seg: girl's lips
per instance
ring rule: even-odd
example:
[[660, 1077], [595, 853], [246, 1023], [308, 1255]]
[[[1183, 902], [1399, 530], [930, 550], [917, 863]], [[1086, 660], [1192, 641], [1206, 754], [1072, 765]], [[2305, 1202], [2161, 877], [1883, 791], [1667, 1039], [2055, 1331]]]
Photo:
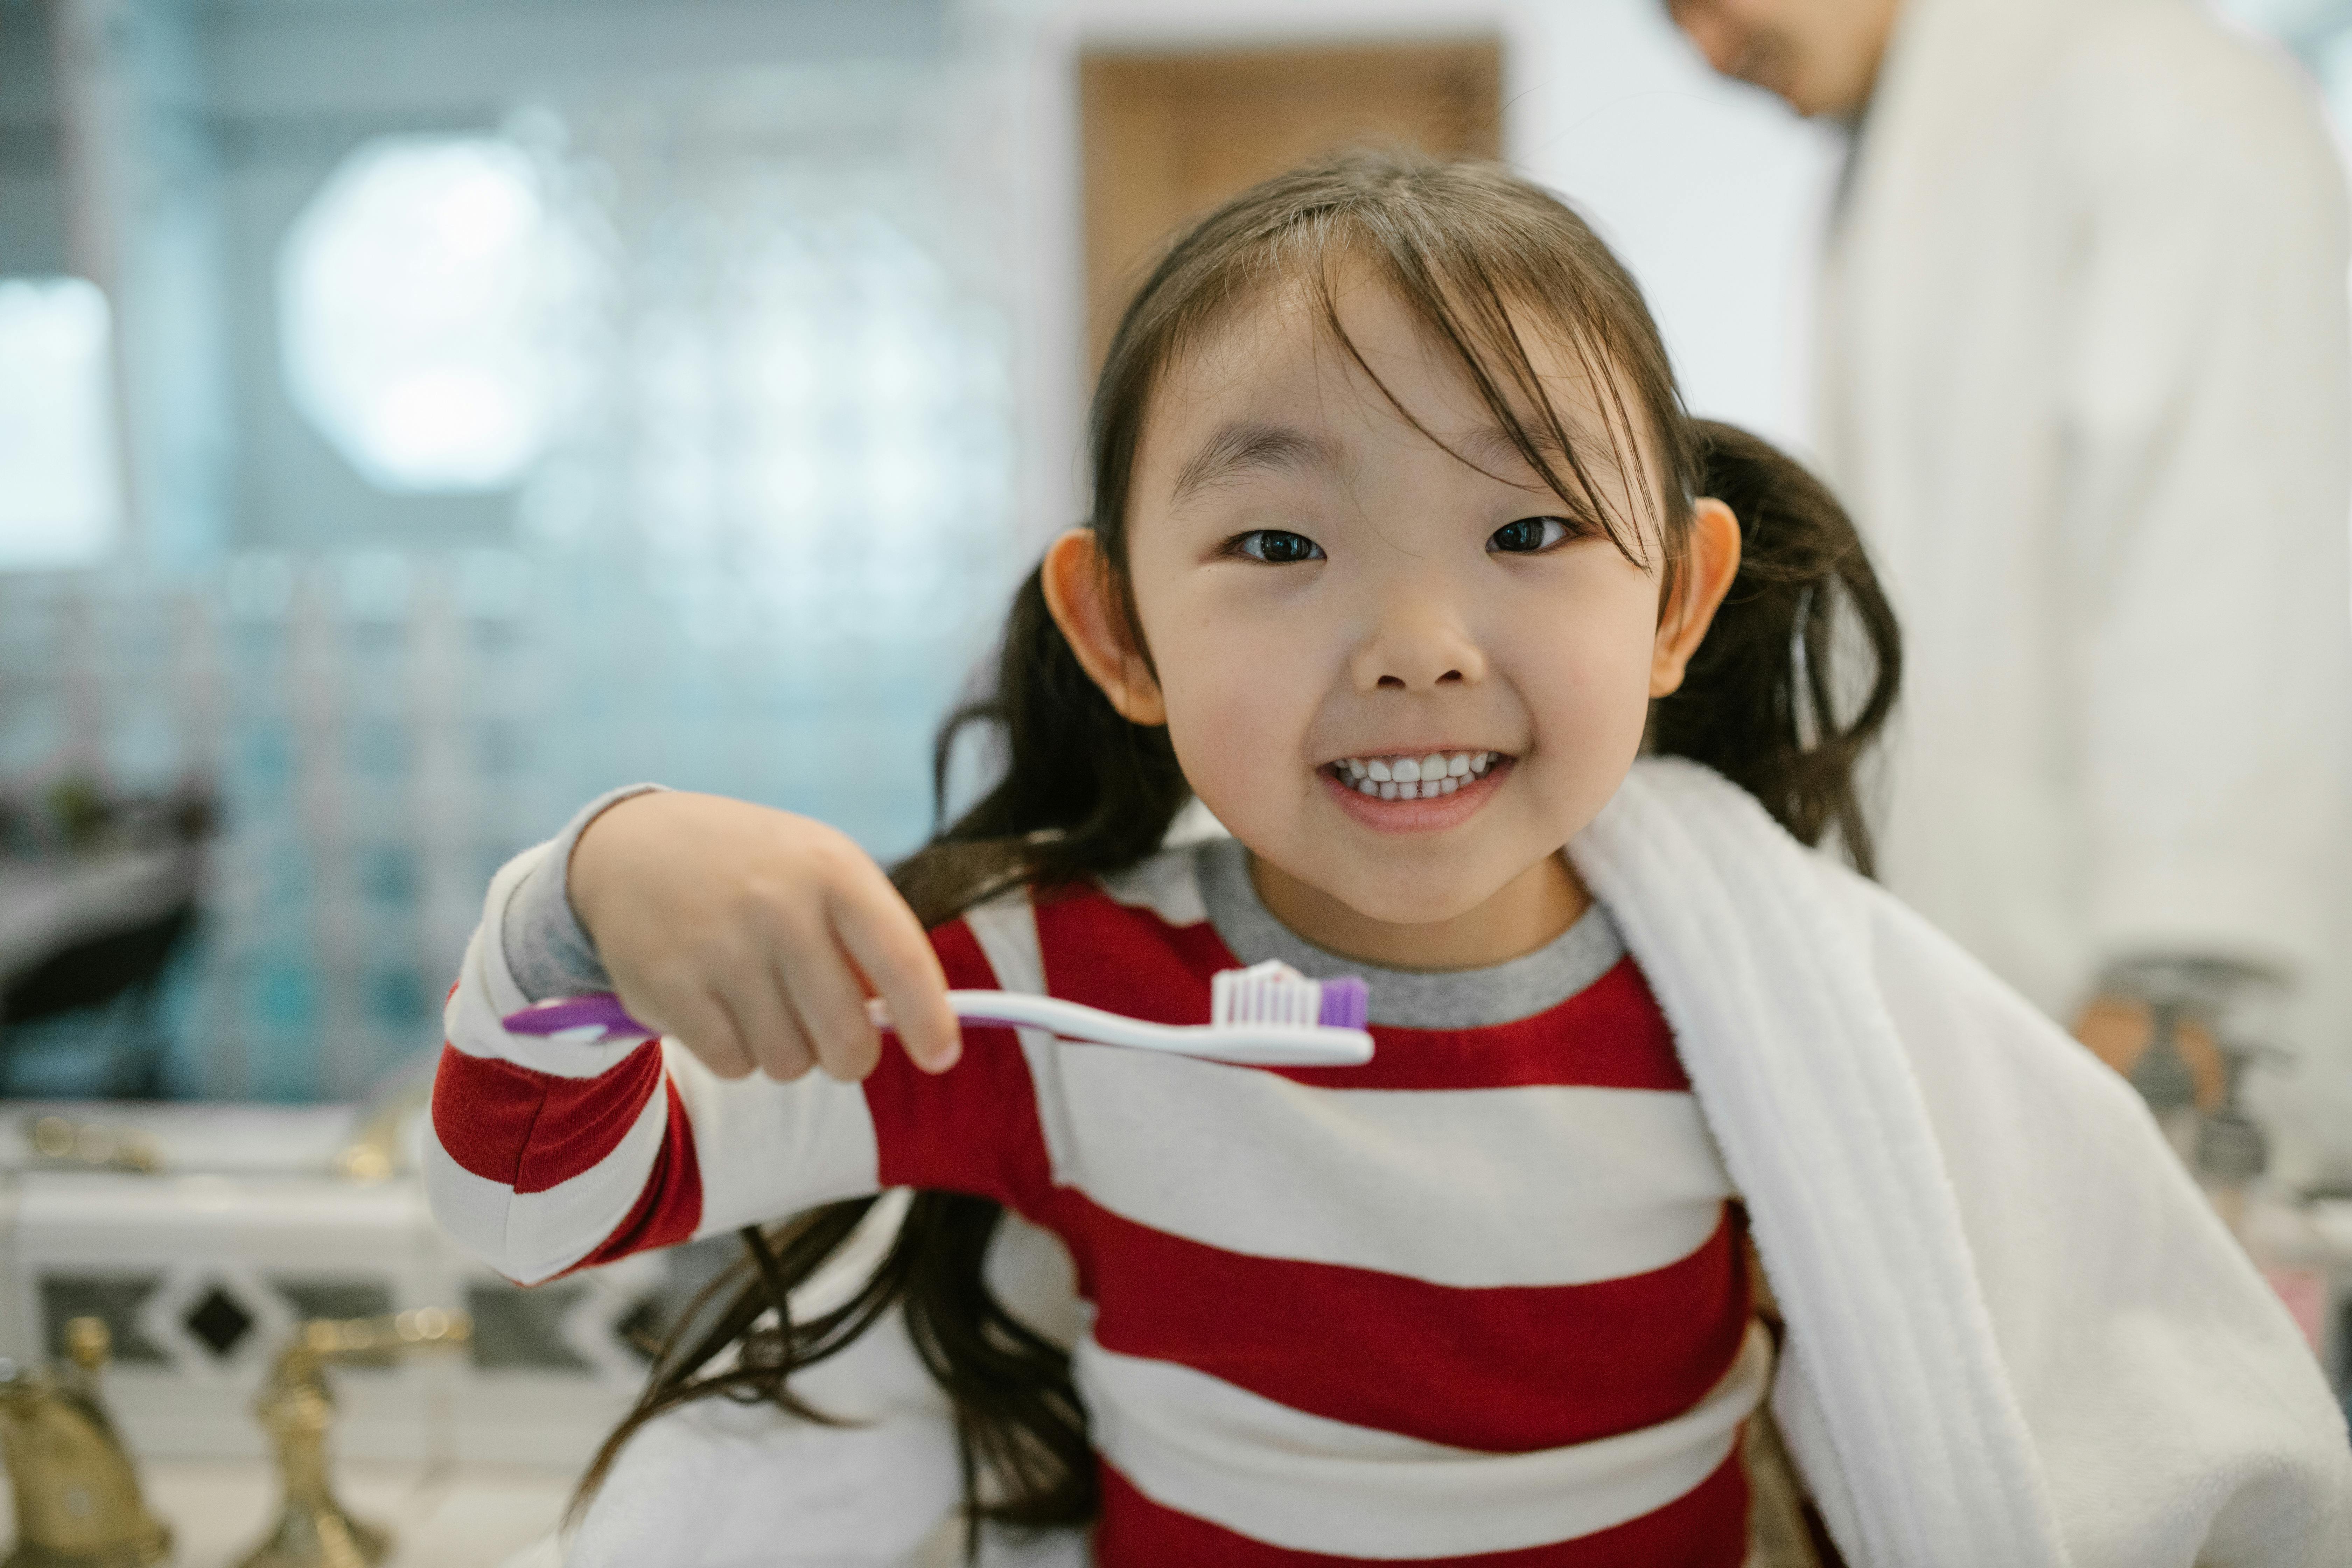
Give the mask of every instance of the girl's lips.
[[1386, 800], [1365, 794], [1337, 777], [1329, 768], [1317, 770], [1324, 788], [1355, 820], [1382, 832], [1411, 833], [1437, 831], [1456, 825], [1475, 813], [1494, 793], [1498, 782], [1516, 766], [1515, 759], [1501, 758], [1482, 775], [1465, 783], [1454, 793], [1432, 799]]

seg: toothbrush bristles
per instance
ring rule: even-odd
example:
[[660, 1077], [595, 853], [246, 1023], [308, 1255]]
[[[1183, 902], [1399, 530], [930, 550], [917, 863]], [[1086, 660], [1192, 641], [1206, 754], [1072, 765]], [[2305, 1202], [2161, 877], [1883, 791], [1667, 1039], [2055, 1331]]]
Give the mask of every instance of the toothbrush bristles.
[[1367, 1017], [1368, 990], [1362, 979], [1351, 976], [1318, 983], [1275, 959], [1246, 969], [1218, 972], [1212, 980], [1212, 1025], [1219, 1026], [1329, 1026], [1361, 1029]]
[[1318, 1023], [1325, 1026], [1355, 1029], [1365, 1029], [1368, 1021], [1369, 990], [1366, 981], [1357, 976], [1343, 976], [1319, 983], [1320, 999]]

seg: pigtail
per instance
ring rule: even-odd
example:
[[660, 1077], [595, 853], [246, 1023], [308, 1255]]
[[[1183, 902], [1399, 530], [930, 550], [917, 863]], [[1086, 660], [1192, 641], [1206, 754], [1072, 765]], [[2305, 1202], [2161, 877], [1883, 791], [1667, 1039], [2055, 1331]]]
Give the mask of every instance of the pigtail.
[[1743, 554], [1736, 580], [1676, 692], [1655, 702], [1651, 719], [1650, 749], [1702, 763], [1752, 794], [1796, 838], [1813, 845], [1832, 831], [1858, 870], [1874, 874], [1874, 847], [1857, 777], [1859, 761], [1883, 728], [1896, 699], [1902, 661], [1899, 628], [1851, 520], [1823, 483], [1769, 443], [1727, 424], [1695, 420], [1699, 494], [1722, 500], [1741, 522]]
[[1017, 591], [998, 653], [993, 680], [985, 694], [960, 707], [943, 724], [934, 749], [934, 796], [944, 805], [954, 750], [974, 730], [998, 750], [998, 778], [983, 797], [894, 871], [894, 880], [927, 925], [947, 919], [997, 890], [1022, 882], [1055, 884], [1132, 865], [1155, 852], [1190, 794], [1165, 728], [1139, 726], [1120, 716], [1091, 679], [1046, 607], [1040, 566]]

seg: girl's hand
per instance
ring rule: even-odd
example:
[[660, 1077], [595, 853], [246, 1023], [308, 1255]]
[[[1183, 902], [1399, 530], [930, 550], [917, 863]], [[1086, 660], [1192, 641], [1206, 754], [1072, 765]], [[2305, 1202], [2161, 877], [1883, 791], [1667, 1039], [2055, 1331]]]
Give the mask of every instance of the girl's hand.
[[722, 1078], [740, 1079], [756, 1069], [787, 1081], [817, 1066], [844, 1081], [863, 1079], [878, 1063], [881, 1041], [863, 1005], [869, 994], [885, 998], [908, 1056], [925, 1071], [945, 1071], [961, 1054], [958, 1023], [947, 1005], [945, 975], [917, 918], [873, 860], [838, 831], [806, 817], [717, 796], [660, 791], [629, 798], [600, 814], [576, 841], [567, 872], [570, 900], [630, 1015], [679, 1041]]

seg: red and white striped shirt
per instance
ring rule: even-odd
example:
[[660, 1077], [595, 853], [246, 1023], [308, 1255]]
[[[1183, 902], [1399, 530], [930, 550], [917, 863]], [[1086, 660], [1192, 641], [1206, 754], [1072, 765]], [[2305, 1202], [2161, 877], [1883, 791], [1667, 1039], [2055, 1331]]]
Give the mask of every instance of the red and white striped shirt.
[[1034, 1031], [970, 1027], [962, 1063], [934, 1079], [890, 1050], [865, 1082], [719, 1080], [674, 1044], [584, 1046], [507, 1035], [498, 1017], [522, 1005], [494, 929], [477, 935], [449, 1008], [449, 1037], [435, 1094], [427, 1184], [442, 1223], [501, 1270], [522, 1281], [889, 1186], [949, 1189], [992, 1197], [1061, 1237], [1091, 1311], [1072, 1355], [1101, 1464], [1104, 1506], [1092, 1550], [1104, 1568], [1397, 1561], [1521, 1565], [1738, 1564], [1746, 1555], [1748, 1501], [1737, 1437], [1769, 1381], [1769, 1347], [1752, 1321], [1729, 1187], [1656, 1004], [1599, 909], [1543, 952], [1487, 971], [1430, 976], [1367, 969], [1305, 946], [1257, 904], [1240, 846], [1225, 839], [1171, 851], [1104, 885], [996, 900], [931, 932], [950, 985], [1043, 992], [1158, 1022], [1203, 1021], [1213, 973], [1277, 956], [1307, 973], [1367, 974], [1377, 1055], [1360, 1068], [1257, 1069], [1061, 1041]]

